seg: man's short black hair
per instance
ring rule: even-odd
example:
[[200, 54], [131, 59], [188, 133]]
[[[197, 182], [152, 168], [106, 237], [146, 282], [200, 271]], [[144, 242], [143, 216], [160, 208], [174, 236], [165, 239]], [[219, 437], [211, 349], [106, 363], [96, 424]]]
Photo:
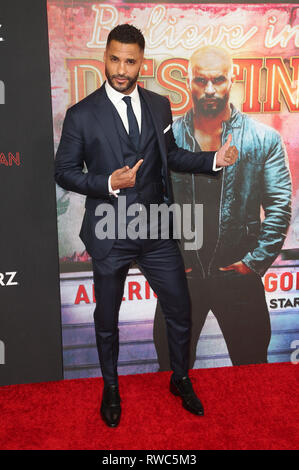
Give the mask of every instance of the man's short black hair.
[[128, 24], [122, 24], [117, 26], [112, 30], [110, 32], [107, 39], [107, 47], [112, 40], [114, 40], [126, 44], [138, 44], [141, 50], [144, 51], [145, 46], [145, 42], [144, 37], [140, 30], [132, 25]]

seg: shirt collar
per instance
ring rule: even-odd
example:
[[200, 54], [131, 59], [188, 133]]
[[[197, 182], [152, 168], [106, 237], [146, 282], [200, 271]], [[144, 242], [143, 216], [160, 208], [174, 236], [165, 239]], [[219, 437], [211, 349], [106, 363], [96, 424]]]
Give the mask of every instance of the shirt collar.
[[106, 80], [105, 85], [105, 89], [108, 97], [112, 102], [115, 106], [116, 105], [126, 96], [131, 96], [132, 100], [138, 103], [140, 102], [140, 99], [138, 90], [138, 86], [135, 87], [131, 94], [127, 95], [124, 94], [115, 90]]

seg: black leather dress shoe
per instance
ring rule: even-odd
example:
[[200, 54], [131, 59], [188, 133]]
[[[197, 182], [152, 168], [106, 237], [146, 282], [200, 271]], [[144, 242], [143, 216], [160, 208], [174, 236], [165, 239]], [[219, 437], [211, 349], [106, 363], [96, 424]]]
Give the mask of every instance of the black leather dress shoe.
[[104, 387], [102, 400], [100, 413], [102, 417], [106, 424], [110, 427], [115, 427], [120, 423], [121, 409], [120, 403], [121, 401], [117, 385], [110, 385]]
[[170, 383], [170, 391], [175, 395], [181, 397], [183, 407], [190, 412], [197, 415], [202, 416], [204, 415], [204, 409], [202, 404], [197, 396], [194, 391], [191, 381], [189, 377], [184, 377], [176, 382], [172, 377]]

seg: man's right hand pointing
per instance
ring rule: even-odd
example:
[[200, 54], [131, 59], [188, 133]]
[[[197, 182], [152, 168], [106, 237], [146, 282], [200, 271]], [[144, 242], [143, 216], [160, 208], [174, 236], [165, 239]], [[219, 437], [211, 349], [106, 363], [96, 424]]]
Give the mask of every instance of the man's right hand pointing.
[[216, 162], [216, 166], [219, 167], [224, 167], [229, 166], [235, 163], [238, 157], [238, 151], [236, 147], [234, 146], [230, 146], [230, 144], [232, 140], [232, 136], [233, 135], [229, 134], [228, 138], [224, 145], [217, 151]]
[[111, 181], [110, 179], [111, 188], [114, 190], [130, 187], [134, 187], [136, 179], [136, 176], [137, 172], [143, 161], [143, 159], [141, 159], [135, 164], [133, 168], [130, 169], [129, 166], [125, 166], [119, 169], [114, 171], [111, 175]]

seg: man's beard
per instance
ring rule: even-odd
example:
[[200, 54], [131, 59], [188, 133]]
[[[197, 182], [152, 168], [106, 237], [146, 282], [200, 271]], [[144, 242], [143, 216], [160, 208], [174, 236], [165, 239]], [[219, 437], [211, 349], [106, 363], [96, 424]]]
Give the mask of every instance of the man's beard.
[[206, 97], [198, 99], [194, 96], [192, 97], [193, 99], [195, 115], [202, 115], [208, 117], [215, 117], [224, 110], [228, 102], [229, 98], [229, 92], [222, 98], [216, 97], [210, 98], [206, 98]]
[[[133, 88], [138, 79], [139, 74], [132, 78], [129, 77], [124, 75], [110, 75], [108, 72], [107, 68], [105, 68], [105, 72], [107, 80], [111, 87], [115, 89], [117, 91], [123, 93]], [[112, 79], [114, 79], [117, 78], [127, 79], [127, 83], [126, 81], [123, 85], [119, 85]]]

